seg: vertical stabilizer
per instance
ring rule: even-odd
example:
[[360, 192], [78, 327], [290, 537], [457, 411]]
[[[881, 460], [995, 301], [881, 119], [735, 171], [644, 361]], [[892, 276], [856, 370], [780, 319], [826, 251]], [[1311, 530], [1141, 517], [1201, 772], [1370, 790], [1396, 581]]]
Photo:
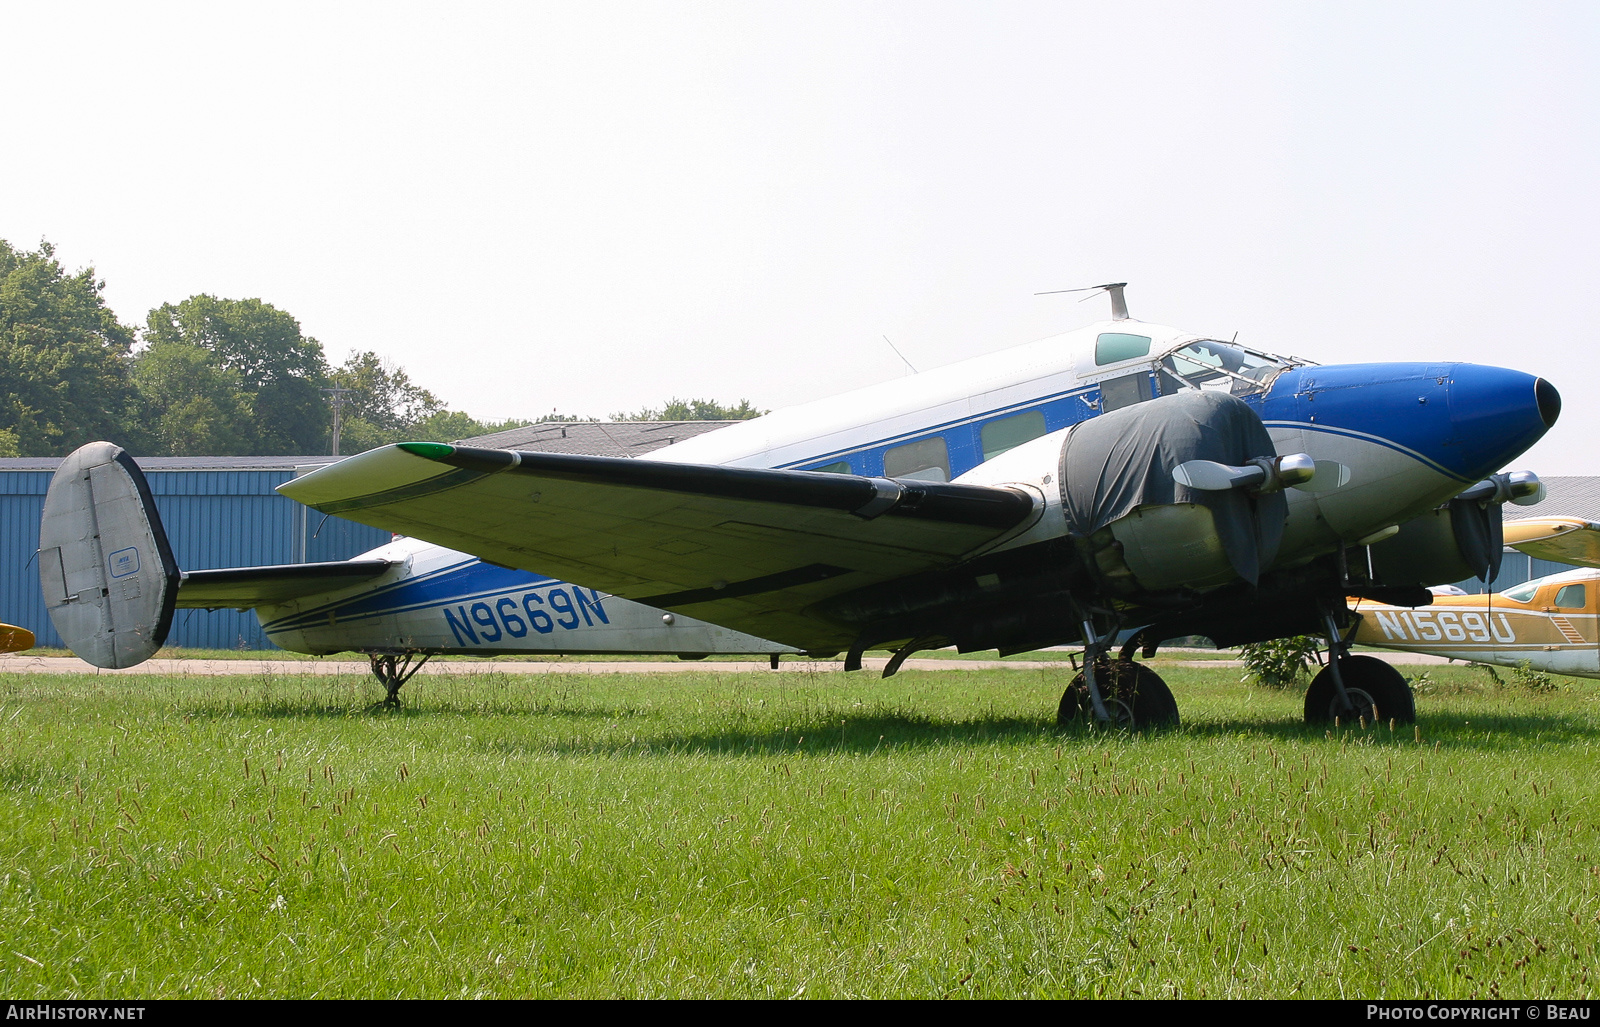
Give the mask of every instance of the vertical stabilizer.
[[111, 669], [135, 666], [150, 657], [164, 643], [172, 618], [181, 577], [144, 476], [130, 456], [118, 446], [97, 441], [80, 448], [65, 459], [53, 478], [44, 503], [40, 534], [39, 566], [45, 604], [56, 631], [77, 655], [95, 666]]

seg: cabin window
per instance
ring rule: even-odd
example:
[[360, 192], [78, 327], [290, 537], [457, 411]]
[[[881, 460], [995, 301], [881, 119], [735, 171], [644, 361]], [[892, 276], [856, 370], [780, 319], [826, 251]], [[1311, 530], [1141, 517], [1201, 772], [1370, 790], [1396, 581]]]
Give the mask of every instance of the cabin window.
[[1150, 375], [1142, 370], [1134, 374], [1101, 382], [1102, 412], [1107, 412], [1136, 404], [1152, 398], [1150, 394]]
[[1570, 584], [1561, 588], [1555, 599], [1556, 607], [1583, 609], [1586, 605], [1585, 585], [1580, 584]]
[[950, 481], [950, 472], [948, 452], [945, 441], [942, 437], [936, 436], [886, 450], [884, 457], [884, 473], [887, 477], [919, 480]]
[[852, 467], [848, 461], [841, 460], [826, 464], [804, 469], [812, 472], [840, 474], [849, 474], [853, 473]]
[[1024, 443], [1047, 434], [1043, 411], [1034, 410], [988, 423], [982, 426], [980, 434], [984, 461], [990, 460]]
[[1097, 365], [1104, 365], [1130, 359], [1149, 356], [1151, 337], [1119, 333], [1102, 333], [1096, 338], [1095, 359]]

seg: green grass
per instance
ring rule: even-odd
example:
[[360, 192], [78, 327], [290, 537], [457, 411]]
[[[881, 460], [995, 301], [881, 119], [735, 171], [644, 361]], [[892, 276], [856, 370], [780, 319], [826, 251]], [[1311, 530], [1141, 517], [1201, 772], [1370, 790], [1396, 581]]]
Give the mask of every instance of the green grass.
[[[365, 661], [366, 654], [354, 651], [320, 656], [277, 649], [219, 649], [164, 647], [155, 654], [154, 659], [277, 661]], [[492, 656], [441, 655], [430, 658], [438, 661], [491, 663], [496, 662], [674, 662], [677, 658], [671, 655], [616, 653], [612, 654], [508, 654]], [[914, 656], [919, 659], [945, 659], [959, 661], [1067, 662], [1080, 656], [1082, 651], [1073, 649], [1049, 649], [1001, 657], [993, 650], [961, 654], [952, 649], [918, 651]], [[1185, 649], [1163, 649], [1157, 658], [1161, 662], [1196, 660], [1238, 659], [1237, 651]], [[715, 654], [706, 657], [704, 662], [765, 662], [765, 654]], [[76, 655], [67, 649], [36, 647], [17, 655], [62, 658]], [[892, 654], [887, 651], [872, 651], [865, 654], [870, 658], [885, 658]], [[805, 661], [801, 656], [784, 656], [784, 662]]]
[[1185, 714], [1182, 730], [1139, 737], [1052, 726], [1059, 671], [906, 672], [887, 681], [856, 673], [418, 677], [398, 714], [368, 711], [379, 692], [369, 678], [3, 675], [0, 688], [0, 994], [23, 997], [744, 996], [1516, 996], [1593, 997], [1600, 902], [1599, 689], [1587, 682], [1544, 693], [1503, 686], [1463, 668], [1433, 668], [1419, 698], [1421, 744], [1409, 728], [1326, 732], [1301, 725], [1298, 696], [1239, 685], [1237, 670], [1164, 668]]

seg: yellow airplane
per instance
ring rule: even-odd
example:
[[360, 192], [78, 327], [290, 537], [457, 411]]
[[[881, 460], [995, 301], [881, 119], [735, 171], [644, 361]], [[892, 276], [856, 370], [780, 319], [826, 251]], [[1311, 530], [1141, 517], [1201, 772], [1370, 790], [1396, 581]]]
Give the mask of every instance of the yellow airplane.
[[15, 652], [30, 649], [36, 644], [35, 634], [28, 629], [12, 625], [0, 623], [0, 652]]
[[1360, 616], [1351, 643], [1430, 654], [1466, 661], [1514, 667], [1526, 662], [1535, 670], [1600, 679], [1600, 569], [1600, 527], [1600, 523], [1566, 516], [1505, 522], [1503, 530], [1506, 545], [1537, 558], [1579, 565], [1578, 569], [1531, 580], [1496, 594], [1436, 596], [1431, 606], [1412, 609], [1356, 599], [1349, 605]]

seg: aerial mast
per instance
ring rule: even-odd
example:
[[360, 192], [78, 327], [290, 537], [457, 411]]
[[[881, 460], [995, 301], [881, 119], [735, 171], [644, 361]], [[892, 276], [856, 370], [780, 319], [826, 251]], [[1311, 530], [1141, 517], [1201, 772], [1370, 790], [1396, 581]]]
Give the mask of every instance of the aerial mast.
[[[1046, 295], [1079, 292], [1095, 292], [1104, 291], [1110, 296], [1112, 307], [1112, 319], [1117, 320], [1124, 320], [1129, 318], [1123, 290], [1128, 283], [1110, 283], [1097, 286], [1039, 292], [1033, 295]], [[1093, 297], [1083, 297], [1086, 300]]]

